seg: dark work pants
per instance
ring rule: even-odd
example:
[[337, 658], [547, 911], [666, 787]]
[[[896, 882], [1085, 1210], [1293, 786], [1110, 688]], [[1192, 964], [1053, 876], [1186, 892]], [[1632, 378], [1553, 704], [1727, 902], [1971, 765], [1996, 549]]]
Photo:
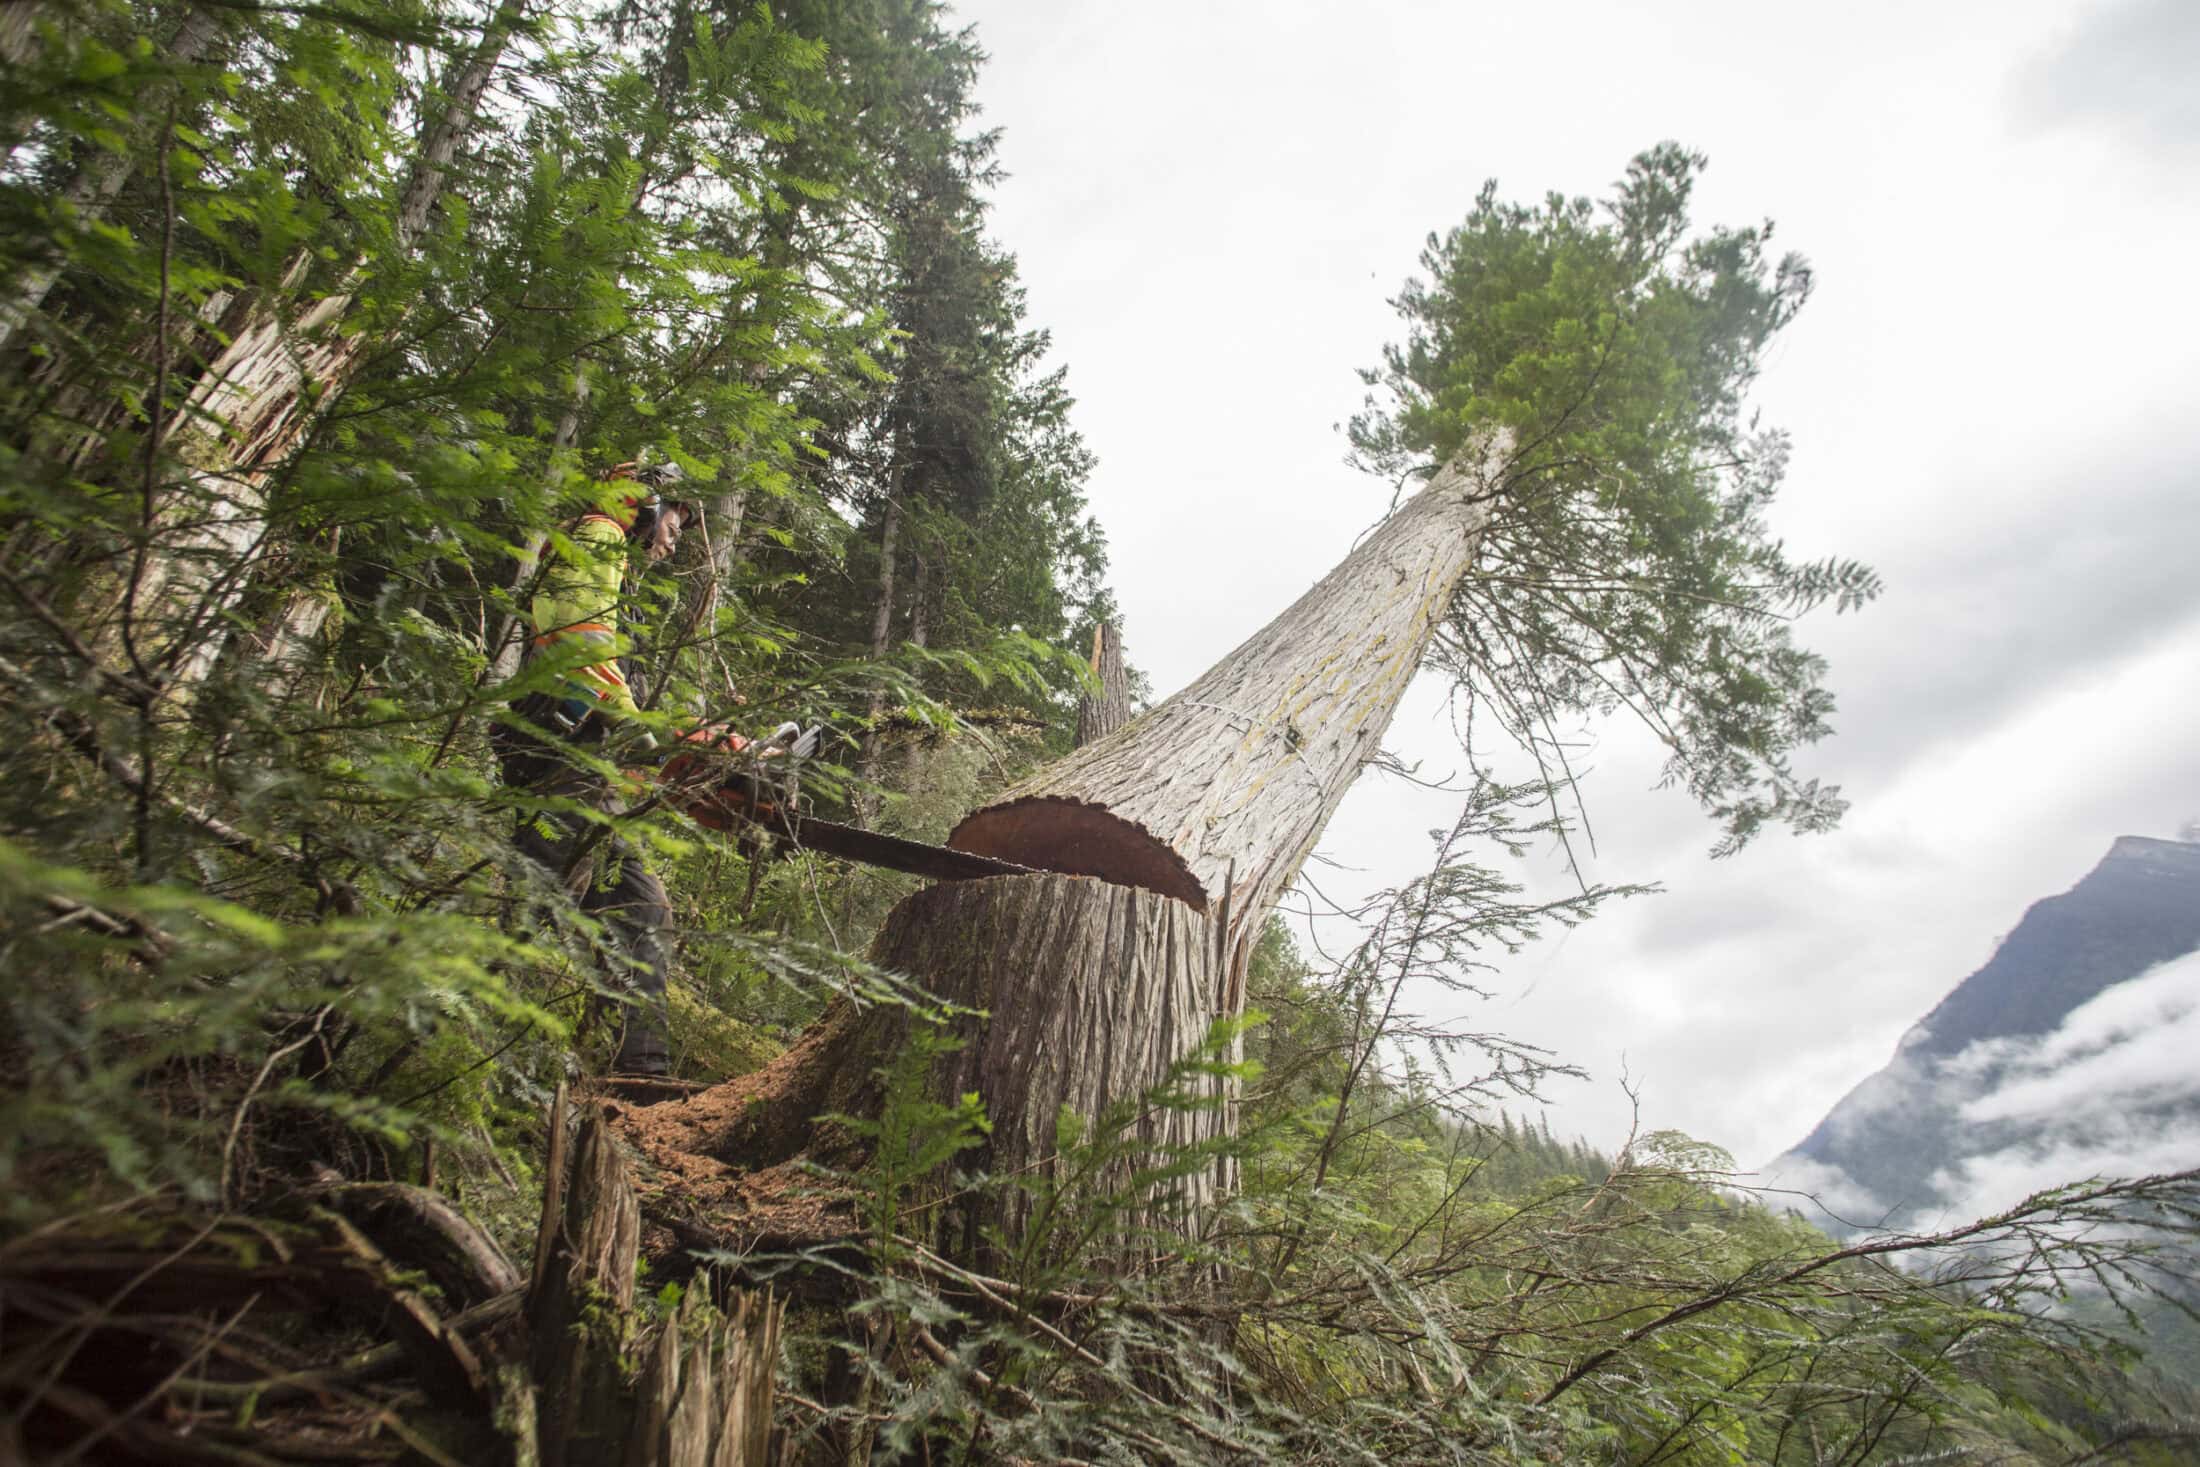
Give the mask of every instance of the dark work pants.
[[[670, 919], [668, 895], [660, 880], [645, 869], [632, 845], [574, 812], [544, 812], [522, 822], [514, 843], [552, 885], [564, 883], [576, 892], [580, 908], [603, 923], [623, 959], [606, 976], [609, 988], [631, 994], [636, 1002], [624, 1008], [624, 1025], [614, 1069], [629, 1073], [664, 1073], [670, 1061], [663, 1014], [668, 967], [663, 936]], [[530, 738], [499, 727], [497, 741], [506, 783], [545, 798], [562, 798], [599, 809], [610, 809], [614, 796], [605, 780], [558, 757], [552, 749]]]

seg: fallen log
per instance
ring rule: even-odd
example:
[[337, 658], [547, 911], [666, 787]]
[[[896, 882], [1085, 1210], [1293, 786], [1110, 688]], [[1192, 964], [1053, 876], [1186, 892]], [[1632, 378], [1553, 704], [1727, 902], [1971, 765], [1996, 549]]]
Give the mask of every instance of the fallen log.
[[462, 1309], [519, 1291], [525, 1280], [499, 1247], [440, 1193], [406, 1183], [344, 1183], [331, 1191], [327, 1204], [361, 1229], [384, 1253], [405, 1258], [428, 1275], [448, 1303]]

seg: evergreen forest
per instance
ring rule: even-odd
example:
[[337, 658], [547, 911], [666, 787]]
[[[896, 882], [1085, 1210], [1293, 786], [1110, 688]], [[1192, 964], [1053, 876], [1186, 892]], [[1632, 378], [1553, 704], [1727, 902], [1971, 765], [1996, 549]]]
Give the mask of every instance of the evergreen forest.
[[[2192, 1366], [2143, 1327], [2189, 1315], [2200, 1176], [2081, 1180], [1946, 1232], [1833, 1238], [1747, 1185], [1712, 1141], [1645, 1129], [1612, 1155], [1550, 1132], [1539, 1102], [1568, 1062], [1485, 1027], [1495, 967], [1632, 890], [1524, 894], [1517, 858], [1576, 838], [1582, 813], [1565, 731], [1587, 716], [1641, 719], [1727, 852], [1774, 828], [1831, 829], [1843, 800], [1801, 768], [1833, 705], [1797, 616], [1868, 611], [1879, 580], [1853, 560], [1796, 561], [1765, 526], [1789, 451], [1747, 401], [1762, 352], [1810, 296], [1810, 267], [1748, 228], [1691, 219], [1700, 155], [1655, 144], [1600, 199], [1476, 194], [1430, 240], [1348, 434], [1374, 527], [1328, 579], [1177, 699], [1126, 663], [1071, 385], [987, 215], [1000, 144], [976, 109], [983, 41], [936, 0], [0, 0], [0, 1462], [573, 1464], [1160, 1463], [2063, 1464], [2200, 1462]], [[1477, 777], [1444, 790], [1424, 873], [1303, 934], [1299, 870], [1419, 672], [1450, 681]], [[545, 624], [608, 523], [631, 535], [607, 641]], [[612, 667], [633, 703], [551, 723], [589, 669]], [[713, 741], [787, 725], [816, 737], [771, 756]], [[898, 853], [903, 868], [828, 854], [826, 829]], [[622, 1036], [648, 1031], [670, 1062], [629, 1071]], [[662, 890], [662, 922], [601, 897]], [[515, 736], [556, 774], [514, 776]]]

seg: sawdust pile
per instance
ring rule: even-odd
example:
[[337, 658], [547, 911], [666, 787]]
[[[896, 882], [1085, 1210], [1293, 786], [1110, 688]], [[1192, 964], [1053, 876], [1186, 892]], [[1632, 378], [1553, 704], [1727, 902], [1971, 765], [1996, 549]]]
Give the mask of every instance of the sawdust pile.
[[837, 1004], [784, 1053], [759, 1070], [679, 1099], [648, 1103], [609, 1101], [605, 1109], [613, 1129], [634, 1151], [650, 1206], [692, 1247], [701, 1236], [720, 1246], [744, 1249], [808, 1244], [849, 1236], [857, 1229], [852, 1187], [835, 1180], [862, 1162], [860, 1150], [840, 1127], [813, 1124], [819, 1114], [848, 1107], [867, 1076], [848, 1076], [838, 1059], [856, 1019], [851, 1007]]

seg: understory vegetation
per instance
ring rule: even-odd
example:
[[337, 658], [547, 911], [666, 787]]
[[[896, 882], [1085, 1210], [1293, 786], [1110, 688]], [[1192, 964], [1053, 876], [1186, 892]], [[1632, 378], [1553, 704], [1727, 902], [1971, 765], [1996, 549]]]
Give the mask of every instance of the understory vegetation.
[[[305, 3], [14, 0], [0, 9], [0, 1338], [0, 1461], [693, 1461], [631, 1439], [545, 1447], [530, 1414], [560, 1393], [518, 1321], [542, 1304], [570, 1106], [597, 1101], [626, 993], [606, 926], [519, 873], [517, 823], [575, 806], [502, 784], [487, 732], [496, 712], [572, 668], [525, 652], [529, 600], [617, 463], [673, 461], [707, 512], [627, 625], [644, 727], [668, 743], [696, 723], [823, 725], [805, 788], [823, 814], [925, 841], [1070, 744], [1095, 629], [1115, 616], [1068, 388], [985, 215], [996, 142], [975, 120], [978, 41], [927, 0]], [[1740, 842], [1766, 823], [1830, 826], [1840, 801], [1788, 768], [1829, 707], [1786, 619], [1876, 589], [1863, 567], [1725, 553], [1777, 484], [1784, 443], [1664, 433], [1675, 401], [1734, 420], [1730, 343], [1662, 292], [1698, 160], [1667, 146], [1640, 158], [1616, 202], [1514, 210], [1487, 193], [1405, 302], [1410, 340], [1371, 378], [1406, 405], [1355, 424], [1355, 446], [1386, 473], [1458, 450], [1461, 414], [1607, 468], [1569, 511], [1554, 490], [1505, 515], [1433, 661], [1541, 762], [1531, 784], [1479, 783], [1432, 845], [1427, 874], [1352, 913], [1349, 950], [1318, 963], [1271, 921], [1250, 964], [1247, 1018], [1218, 1029], [1172, 1083], [1062, 1124], [1048, 1175], [985, 1175], [983, 1101], [930, 1098], [931, 1030], [882, 1063], [885, 1106], [844, 1120], [861, 1164], [774, 1183], [855, 1200], [856, 1229], [824, 1243], [699, 1248], [645, 1208], [624, 1280], [574, 1305], [630, 1397], [665, 1352], [761, 1329], [765, 1454], [710, 1462], [2007, 1463], [2200, 1461], [2193, 1397], [2143, 1358], [2131, 1310], [2175, 1307], [2200, 1213], [2194, 1176], [2080, 1183], [1945, 1236], [1837, 1242], [1747, 1188], [1715, 1145], [1652, 1131], [1607, 1157], [1532, 1120], [1564, 1061], [1473, 1027], [1489, 965], [1625, 891], [1532, 903], [1501, 874], [1513, 855], [1566, 834], [1562, 721], [1625, 706], [1664, 724], [1681, 784]], [[632, 844], [672, 894], [674, 1092], [759, 1071], [837, 1000], [927, 1005], [861, 954], [913, 879], [698, 826], [606, 749], [575, 756], [627, 791], [623, 809], [578, 812]], [[1193, 1155], [1139, 1152], [1135, 1123], [1154, 1107], [1211, 1104], [1217, 1074], [1234, 1083], [1235, 1134]], [[1499, 381], [1446, 354], [1459, 301], [1551, 351]], [[1027, 1191], [1026, 1232], [951, 1248], [936, 1225], [944, 1192]], [[1780, 266], [1775, 285], [1718, 301], [1750, 352], [1800, 304], [1808, 280]], [[1199, 1226], [1152, 1231], [1145, 1199], [1205, 1166], [1236, 1183]], [[1673, 278], [1762, 281], [1762, 237], [1719, 234]], [[1729, 497], [1699, 502], [1677, 462], [1743, 463]], [[1632, 332], [1702, 369], [1625, 377]], [[1556, 413], [1538, 395], [1591, 368], [1599, 394]], [[1618, 328], [1581, 303], [1593, 289], [1646, 304]]]

